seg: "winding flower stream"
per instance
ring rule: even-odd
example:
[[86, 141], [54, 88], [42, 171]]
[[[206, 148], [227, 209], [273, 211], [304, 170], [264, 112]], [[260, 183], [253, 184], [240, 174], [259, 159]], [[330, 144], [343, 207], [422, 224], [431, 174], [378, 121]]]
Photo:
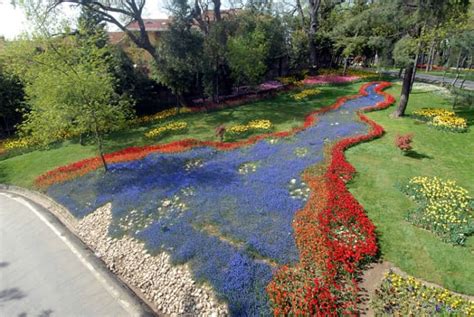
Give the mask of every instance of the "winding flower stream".
[[149, 252], [167, 251], [177, 263], [189, 263], [196, 281], [202, 280], [211, 284], [218, 295], [229, 303], [229, 309], [233, 315], [270, 315], [271, 311], [265, 289], [278, 265], [295, 263], [299, 258], [293, 235], [292, 222], [295, 213], [303, 207], [310, 193], [300, 177], [304, 170], [322, 160], [325, 143], [368, 132], [368, 126], [358, 120], [356, 114], [358, 110], [384, 100], [383, 96], [375, 92], [376, 83], [366, 89], [368, 95], [349, 100], [337, 109], [319, 115], [316, 124], [290, 137], [278, 139], [265, 139], [248, 146], [226, 151], [217, 150], [210, 147], [195, 147], [188, 151], [177, 153], [153, 153], [140, 160], [111, 164], [109, 173], [92, 172], [78, 178], [49, 187], [48, 194], [69, 209], [76, 217], [81, 218], [108, 202], [112, 202], [113, 223], [109, 230], [112, 236], [128, 234], [145, 242]]

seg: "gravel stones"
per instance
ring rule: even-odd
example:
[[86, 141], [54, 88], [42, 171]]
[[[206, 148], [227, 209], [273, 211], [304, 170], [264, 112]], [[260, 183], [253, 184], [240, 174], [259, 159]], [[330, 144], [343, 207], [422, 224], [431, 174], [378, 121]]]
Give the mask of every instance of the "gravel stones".
[[153, 305], [155, 309], [166, 315], [175, 316], [228, 316], [228, 309], [226, 304], [219, 302], [211, 288], [207, 285], [197, 285], [193, 279], [189, 268], [185, 265], [173, 266], [170, 261], [170, 256], [164, 252], [153, 256], [148, 253], [143, 243], [136, 239], [129, 236], [125, 236], [119, 239], [113, 239], [108, 236], [108, 229], [112, 220], [111, 205], [107, 204], [84, 218], [78, 223], [77, 231], [82, 240], [103, 260], [111, 271], [119, 276], [130, 285], [141, 292], [143, 296]]

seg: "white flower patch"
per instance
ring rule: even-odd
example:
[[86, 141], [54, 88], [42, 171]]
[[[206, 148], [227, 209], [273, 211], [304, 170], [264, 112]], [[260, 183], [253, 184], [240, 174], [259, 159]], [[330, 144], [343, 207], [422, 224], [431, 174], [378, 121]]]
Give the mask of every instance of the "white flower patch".
[[[170, 226], [176, 220], [178, 220], [181, 216], [188, 208], [185, 202], [183, 202], [181, 197], [179, 194], [175, 194], [174, 196], [161, 200], [161, 206], [157, 207], [158, 215], [158, 219], [164, 219], [169, 222]], [[188, 189], [183, 189], [189, 194], [189, 187]], [[183, 190], [181, 190], [181, 194], [183, 194]], [[195, 193], [191, 193], [192, 196]]]
[[273, 139], [269, 139], [268, 142], [268, 143], [273, 145], [274, 144], [278, 143], [278, 139], [272, 138]]
[[297, 157], [305, 157], [308, 153], [309, 152], [307, 148], [301, 147], [297, 148], [296, 148], [294, 152]]
[[291, 179], [289, 185], [290, 196], [294, 199], [300, 199], [304, 201], [305, 201], [309, 198], [310, 190], [305, 182], [300, 182], [298, 183], [296, 179]]
[[203, 166], [203, 160], [201, 159], [190, 159], [192, 160], [188, 160], [185, 165], [185, 170], [188, 171], [199, 168]]
[[413, 85], [413, 89], [416, 91], [423, 92], [427, 92], [445, 96], [450, 96], [451, 94], [449, 90], [445, 87], [440, 86], [432, 84], [417, 82], [416, 81]]
[[136, 233], [141, 230], [149, 226], [154, 220], [152, 215], [150, 214], [145, 215], [144, 213], [136, 210], [133, 210], [120, 219], [118, 224], [119, 228], [125, 232], [135, 231]]
[[243, 175], [256, 172], [257, 168], [257, 163], [253, 162], [247, 162], [249, 163], [245, 163], [240, 166], [238, 172]]

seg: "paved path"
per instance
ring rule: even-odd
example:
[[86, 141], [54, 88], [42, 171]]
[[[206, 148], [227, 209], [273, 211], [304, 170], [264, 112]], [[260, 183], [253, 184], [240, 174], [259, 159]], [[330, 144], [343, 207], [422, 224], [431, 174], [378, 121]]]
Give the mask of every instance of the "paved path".
[[[438, 76], [424, 73], [423, 71], [417, 71], [416, 76], [416, 80], [436, 84], [441, 84], [443, 79], [442, 76]], [[474, 90], [474, 81], [470, 81], [466, 80], [464, 83], [463, 88], [466, 89], [470, 90]], [[386, 71], [383, 73], [398, 77], [398, 71]], [[445, 77], [445, 83], [449, 83], [449, 84], [455, 79]], [[462, 79], [461, 79], [456, 83], [456, 87], [459, 87], [462, 81]]]
[[114, 292], [108, 283], [107, 277], [99, 272], [89, 263], [83, 247], [48, 211], [21, 197], [0, 192], [0, 316], [85, 316], [89, 317], [98, 316], [112, 316], [116, 317], [140, 315], [124, 298], [120, 298], [120, 292]]

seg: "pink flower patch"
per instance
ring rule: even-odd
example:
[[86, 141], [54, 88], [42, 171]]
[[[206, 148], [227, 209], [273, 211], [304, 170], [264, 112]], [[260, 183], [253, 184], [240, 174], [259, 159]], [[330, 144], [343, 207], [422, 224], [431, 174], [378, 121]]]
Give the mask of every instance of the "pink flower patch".
[[303, 83], [309, 85], [318, 84], [322, 84], [345, 83], [354, 81], [361, 78], [358, 76], [351, 76], [331, 75], [321, 75], [317, 76], [314, 76], [308, 77], [303, 80]]

